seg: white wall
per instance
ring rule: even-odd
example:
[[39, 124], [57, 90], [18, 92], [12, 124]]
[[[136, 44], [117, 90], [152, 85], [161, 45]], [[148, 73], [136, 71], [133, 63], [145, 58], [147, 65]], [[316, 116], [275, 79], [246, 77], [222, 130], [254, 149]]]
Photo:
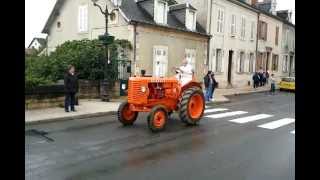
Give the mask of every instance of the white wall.
[[[48, 37], [48, 44], [49, 52], [54, 50], [56, 46], [57, 46], [68, 40], [94, 39], [96, 39], [99, 35], [104, 34], [105, 30], [105, 22], [104, 17], [101, 13], [99, 9], [93, 5], [91, 0], [79, 0], [75, 1], [67, 0], [64, 4], [60, 10], [60, 14], [54, 21], [50, 28], [50, 31]], [[119, 39], [129, 39], [130, 33], [131, 35], [131, 30], [125, 20], [122, 16], [118, 14], [118, 19], [117, 23], [109, 23], [109, 34], [115, 35]], [[78, 33], [78, 6], [84, 4], [88, 5], [88, 31], [83, 33]], [[97, 2], [103, 7], [105, 7], [105, 3], [108, 2], [109, 4], [109, 9], [112, 9], [112, 6], [109, 1], [102, 1]], [[59, 20], [61, 23], [61, 27], [59, 30], [57, 27], [57, 23]]]
[[[254, 12], [246, 8], [237, 5], [225, 0], [214, 0], [213, 3], [213, 8], [211, 12], [212, 21], [211, 22], [211, 26], [213, 38], [211, 39], [210, 46], [210, 67], [214, 70], [216, 66], [216, 58], [215, 53], [216, 49], [222, 49], [224, 52], [222, 58], [222, 73], [216, 73], [216, 77], [222, 86], [227, 86], [228, 68], [228, 56], [229, 50], [233, 50], [234, 52], [232, 64], [232, 78], [231, 82], [234, 87], [242, 86], [246, 86], [251, 79], [251, 73], [237, 73], [237, 63], [240, 59], [240, 53], [241, 51], [245, 53], [245, 58], [248, 59], [248, 53], [254, 53], [255, 58], [256, 44], [256, 37], [257, 13]], [[224, 9], [224, 33], [217, 33], [217, 29], [218, 9]], [[232, 13], [236, 15], [236, 36], [231, 38], [231, 17]], [[245, 31], [246, 35], [244, 40], [240, 39], [241, 27], [241, 18], [243, 15], [246, 20], [246, 24]], [[254, 39], [252, 40], [250, 39], [251, 27], [251, 22], [254, 22], [255, 26], [254, 31]]]

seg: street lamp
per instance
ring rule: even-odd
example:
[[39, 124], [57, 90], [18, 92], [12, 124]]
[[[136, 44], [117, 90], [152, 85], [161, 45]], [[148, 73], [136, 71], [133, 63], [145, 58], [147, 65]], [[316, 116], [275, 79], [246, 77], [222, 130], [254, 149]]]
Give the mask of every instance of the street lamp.
[[106, 86], [108, 82], [107, 81], [106, 76], [107, 78], [107, 69], [109, 69], [109, 67], [108, 67], [110, 63], [109, 58], [108, 48], [108, 44], [111, 44], [114, 39], [114, 37], [108, 35], [108, 17], [112, 15], [114, 15], [114, 11], [118, 11], [122, 3], [122, 0], [112, 0], [116, 8], [115, 8], [109, 12], [108, 7], [108, 3], [106, 2], [105, 10], [103, 11], [102, 7], [98, 4], [96, 3], [100, 0], [90, 0], [92, 1], [94, 6], [98, 7], [105, 18], [105, 34], [99, 36], [99, 40], [102, 40], [106, 50], [106, 58], [104, 74], [104, 83], [103, 88], [104, 86], [103, 100], [105, 100], [109, 101], [109, 95], [107, 94], [107, 90], [108, 90]]

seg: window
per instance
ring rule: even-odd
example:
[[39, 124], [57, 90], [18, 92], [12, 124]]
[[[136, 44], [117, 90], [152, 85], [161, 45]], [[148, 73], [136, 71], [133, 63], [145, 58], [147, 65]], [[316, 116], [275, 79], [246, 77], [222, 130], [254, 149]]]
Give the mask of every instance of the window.
[[222, 50], [221, 49], [217, 49], [216, 52], [216, 64], [215, 71], [218, 72], [222, 72]]
[[263, 22], [264, 21], [259, 21], [259, 33], [258, 33], [260, 41], [261, 40], [265, 40], [266, 42], [267, 38], [267, 23]]
[[238, 71], [238, 72], [242, 73], [240, 72], [244, 72], [245, 58], [245, 53], [244, 52], [240, 52], [239, 66]]
[[155, 46], [154, 49], [153, 69], [153, 75], [157, 77], [162, 77], [166, 76], [167, 72], [168, 64], [168, 47], [162, 46]]
[[254, 34], [255, 26], [255, 22], [252, 21], [251, 24], [251, 32], [250, 39], [253, 40], [254, 40]]
[[275, 43], [276, 47], [278, 45], [279, 31], [279, 27], [277, 25], [276, 30]]
[[87, 32], [88, 30], [88, 6], [86, 5], [81, 5], [80, 7], [79, 5], [78, 18], [78, 32]]
[[283, 72], [288, 72], [288, 67], [289, 69], [288, 64], [288, 57], [289, 56], [285, 55], [283, 60], [282, 69]]
[[186, 23], [186, 27], [191, 30], [195, 30], [196, 28], [196, 19], [195, 12], [190, 10], [188, 12]]
[[110, 14], [109, 18], [110, 22], [110, 24], [116, 24], [117, 22], [117, 18], [118, 16], [116, 12], [112, 12], [114, 13]]
[[273, 53], [272, 60], [272, 71], [278, 71], [278, 55], [274, 54]]
[[60, 29], [61, 27], [61, 22], [59, 20], [57, 23], [57, 28]]
[[186, 59], [188, 62], [188, 63], [192, 65], [193, 69], [197, 69], [195, 68], [196, 66], [196, 50], [194, 49], [185, 49], [185, 53]]
[[220, 9], [218, 10], [218, 14], [217, 29], [218, 34], [219, 33], [223, 33], [223, 29], [224, 19], [224, 12]]
[[166, 24], [167, 22], [167, 3], [164, 1], [159, 1], [161, 0], [157, 1], [156, 11], [155, 16], [155, 21], [158, 23], [162, 24]]
[[240, 34], [241, 39], [243, 39], [244, 41], [245, 37], [245, 32], [246, 28], [245, 30], [246, 24], [246, 22], [245, 17], [241, 17], [241, 36]]
[[234, 36], [235, 36], [236, 32], [236, 15], [233, 14], [231, 17], [231, 35]]
[[252, 53], [250, 53], [249, 58], [249, 62], [250, 60], [249, 65], [249, 72], [252, 72], [250, 73], [254, 72], [254, 54]]

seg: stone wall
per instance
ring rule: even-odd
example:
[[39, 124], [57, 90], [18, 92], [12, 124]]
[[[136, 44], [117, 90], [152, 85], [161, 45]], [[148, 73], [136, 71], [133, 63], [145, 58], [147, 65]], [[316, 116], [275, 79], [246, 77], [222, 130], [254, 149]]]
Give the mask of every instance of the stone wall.
[[[37, 109], [55, 107], [64, 107], [64, 93], [58, 93], [54, 94], [48, 93], [49, 94], [44, 93], [40, 94], [31, 94], [25, 95], [25, 109]], [[99, 81], [98, 81], [79, 80], [79, 93], [77, 94], [77, 98], [82, 99], [92, 99], [99, 98], [100, 96]]]

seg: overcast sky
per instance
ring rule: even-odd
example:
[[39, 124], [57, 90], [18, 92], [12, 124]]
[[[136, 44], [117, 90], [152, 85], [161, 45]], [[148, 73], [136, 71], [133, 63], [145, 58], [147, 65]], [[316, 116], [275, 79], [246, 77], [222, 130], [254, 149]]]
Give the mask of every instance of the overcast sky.
[[[57, 0], [25, 0], [25, 46], [26, 48], [34, 37], [45, 37], [45, 35], [41, 34], [41, 32], [52, 9], [56, 1]], [[277, 10], [280, 10], [289, 9], [293, 11], [292, 20], [294, 24], [295, 22], [295, 15], [294, 11], [295, 7], [295, 1], [293, 0], [277, 0]]]

